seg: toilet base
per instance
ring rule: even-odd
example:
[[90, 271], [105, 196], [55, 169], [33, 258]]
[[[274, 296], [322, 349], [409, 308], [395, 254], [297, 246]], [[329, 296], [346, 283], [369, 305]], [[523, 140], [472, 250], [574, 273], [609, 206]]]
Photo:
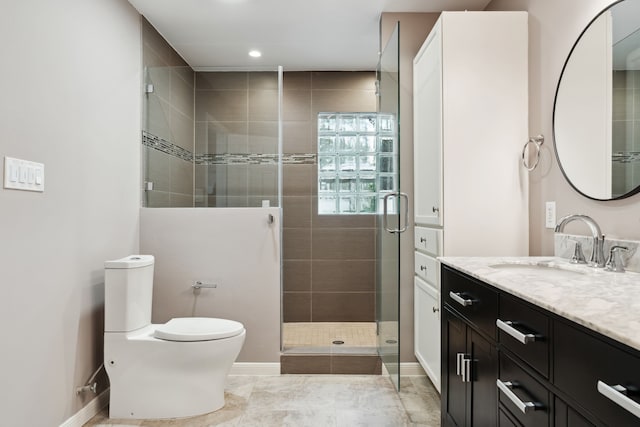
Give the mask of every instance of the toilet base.
[[125, 419], [161, 419], [190, 417], [216, 411], [224, 406], [224, 389], [226, 378], [243, 345], [246, 331], [236, 336], [219, 340], [188, 342], [165, 341], [153, 337], [153, 325], [132, 333], [105, 333], [105, 366], [111, 383], [109, 417]]

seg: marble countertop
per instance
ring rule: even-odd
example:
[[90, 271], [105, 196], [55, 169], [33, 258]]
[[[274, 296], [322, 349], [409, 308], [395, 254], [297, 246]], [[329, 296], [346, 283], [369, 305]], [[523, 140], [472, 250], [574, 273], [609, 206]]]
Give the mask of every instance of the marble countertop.
[[531, 303], [582, 325], [636, 349], [640, 351], [640, 273], [629, 272], [615, 273], [580, 265], [571, 264], [565, 259], [554, 257], [439, 257], [441, 262]]

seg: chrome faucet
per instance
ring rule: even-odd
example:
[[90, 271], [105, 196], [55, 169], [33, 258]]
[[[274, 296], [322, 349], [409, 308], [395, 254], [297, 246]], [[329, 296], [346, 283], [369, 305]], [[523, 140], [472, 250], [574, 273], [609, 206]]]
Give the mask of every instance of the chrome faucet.
[[580, 220], [588, 226], [592, 234], [593, 240], [593, 245], [591, 254], [588, 265], [592, 267], [601, 268], [605, 267], [604, 246], [604, 237], [597, 223], [590, 217], [586, 215], [576, 214], [572, 214], [561, 218], [555, 228], [555, 232], [563, 232], [565, 225], [575, 220]]

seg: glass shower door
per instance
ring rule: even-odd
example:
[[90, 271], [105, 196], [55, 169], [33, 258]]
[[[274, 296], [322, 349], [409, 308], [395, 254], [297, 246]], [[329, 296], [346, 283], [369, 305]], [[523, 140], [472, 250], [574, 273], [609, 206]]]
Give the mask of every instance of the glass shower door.
[[380, 198], [376, 224], [377, 228], [376, 255], [376, 312], [378, 351], [383, 364], [395, 385], [399, 387], [400, 377], [399, 303], [400, 263], [400, 236], [402, 224], [406, 224], [406, 218], [401, 218], [401, 206], [406, 209], [406, 200], [401, 200], [404, 196], [400, 191], [399, 160], [399, 23], [398, 23], [381, 55], [378, 67], [378, 107], [379, 119], [378, 142], [380, 148], [388, 152], [384, 154], [385, 162], [379, 162], [379, 187], [384, 196]]

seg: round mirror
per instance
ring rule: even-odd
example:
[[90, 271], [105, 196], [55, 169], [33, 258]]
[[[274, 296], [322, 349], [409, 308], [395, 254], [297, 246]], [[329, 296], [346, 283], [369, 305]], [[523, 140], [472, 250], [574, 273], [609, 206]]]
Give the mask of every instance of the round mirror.
[[557, 159], [565, 177], [576, 190], [585, 196], [597, 200], [612, 200], [627, 197], [640, 191], [640, 0], [624, 0], [615, 3], [598, 15], [585, 29], [573, 47], [565, 63], [557, 89], [554, 107], [553, 127]]

